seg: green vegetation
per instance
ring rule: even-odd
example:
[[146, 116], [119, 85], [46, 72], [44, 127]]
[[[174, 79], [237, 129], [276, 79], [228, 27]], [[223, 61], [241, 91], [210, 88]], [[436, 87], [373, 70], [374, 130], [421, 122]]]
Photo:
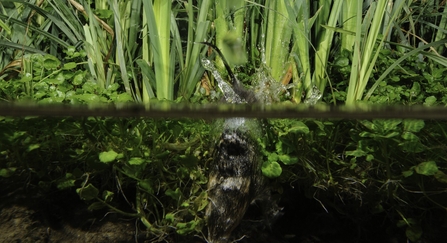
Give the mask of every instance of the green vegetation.
[[[36, 102], [40, 104], [95, 104], [135, 102], [146, 104], [156, 99], [174, 102], [208, 103], [218, 101], [221, 94], [212, 76], [201, 64], [202, 57], [214, 60], [219, 71], [225, 73], [221, 60], [202, 41], [214, 43], [221, 49], [240, 80], [248, 87], [257, 87], [271, 97], [264, 99], [295, 104], [305, 103], [354, 104], [447, 105], [447, 75], [446, 40], [447, 10], [443, 1], [378, 0], [372, 1], [338, 0], [303, 1], [285, 0], [221, 1], [203, 0], [153, 1], [135, 0], [59, 0], [35, 1], [1, 0], [0, 5], [0, 101], [5, 102]], [[68, 189], [87, 202], [91, 210], [104, 208], [141, 221], [149, 234], [154, 235], [161, 241], [174, 232], [180, 235], [201, 234], [204, 224], [204, 209], [208, 203], [206, 186], [213, 141], [219, 131], [217, 125], [200, 120], [163, 120], [96, 118], [75, 119], [67, 118], [18, 118], [0, 117], [0, 182], [24, 181], [44, 192]], [[309, 198], [314, 198], [324, 207], [348, 215], [340, 206], [345, 202], [365, 208], [363, 213], [382, 214], [402, 230], [403, 235], [414, 242], [419, 239], [436, 240], [430, 236], [445, 229], [445, 203], [447, 126], [445, 122], [413, 120], [381, 120], [363, 121], [341, 120], [324, 121], [309, 119], [300, 121], [275, 119], [266, 121], [268, 137], [258, 142], [264, 162], [261, 169], [279, 194], [291, 184], [298, 184]]]

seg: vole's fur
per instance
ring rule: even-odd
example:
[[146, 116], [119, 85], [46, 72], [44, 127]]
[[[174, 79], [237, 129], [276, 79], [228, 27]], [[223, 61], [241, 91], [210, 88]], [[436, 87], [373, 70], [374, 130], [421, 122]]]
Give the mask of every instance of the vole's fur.
[[[208, 241], [211, 243], [228, 243], [232, 238], [232, 232], [239, 225], [251, 203], [260, 200], [259, 204], [263, 211], [266, 225], [279, 214], [280, 209], [277, 207], [276, 203], [271, 200], [270, 192], [265, 185], [261, 171], [261, 161], [258, 155], [257, 144], [250, 135], [246, 127], [243, 129], [237, 126], [224, 126], [224, 130], [221, 135], [216, 145], [213, 156], [214, 160], [211, 165], [209, 177], [208, 190], [209, 203], [207, 207], [206, 214], [208, 230]], [[213, 47], [221, 57], [231, 79], [231, 83], [236, 94], [243, 100], [248, 103], [256, 103], [255, 95], [244, 87], [234, 75], [219, 49], [211, 43], [202, 43]], [[244, 127], [245, 119], [243, 123], [233, 122]], [[229, 118], [232, 119], [244, 119], [242, 118]]]

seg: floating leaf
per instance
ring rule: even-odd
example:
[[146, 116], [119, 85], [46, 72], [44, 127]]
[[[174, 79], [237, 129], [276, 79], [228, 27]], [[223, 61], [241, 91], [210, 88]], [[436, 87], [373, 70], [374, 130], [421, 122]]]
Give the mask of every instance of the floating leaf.
[[280, 165], [275, 161], [265, 161], [262, 166], [262, 173], [266, 176], [270, 178], [273, 178], [278, 177], [281, 175], [282, 171], [282, 169]]
[[119, 154], [112, 150], [105, 152], [101, 152], [99, 155], [99, 160], [104, 163], [108, 163], [114, 161], [117, 157], [118, 155]]
[[439, 170], [437, 166], [435, 161], [429, 161], [427, 162], [423, 162], [416, 166], [415, 169], [416, 173], [423, 175], [429, 176], [431, 175], [435, 175], [435, 173]]

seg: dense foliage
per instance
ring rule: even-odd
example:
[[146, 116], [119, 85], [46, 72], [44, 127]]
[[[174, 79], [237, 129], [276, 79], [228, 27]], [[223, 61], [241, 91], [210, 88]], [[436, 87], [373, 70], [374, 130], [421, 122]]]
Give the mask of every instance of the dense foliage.
[[[204, 58], [215, 60], [219, 72], [226, 73], [220, 60], [202, 41], [214, 42], [221, 49], [242, 82], [249, 87], [262, 84], [282, 92], [272, 92], [270, 99], [276, 102], [346, 104], [362, 102], [381, 104], [422, 105], [445, 105], [447, 101], [446, 79], [447, 63], [445, 56], [447, 13], [444, 1], [381, 0], [375, 1], [340, 0], [302, 1], [285, 0], [227, 1], [198, 0], [178, 1], [108, 0], [87, 1], [61, 0], [33, 1], [3, 0], [0, 4], [0, 99], [4, 102], [36, 102], [42, 104], [85, 104], [137, 102], [148, 103], [153, 99], [203, 103], [218, 101], [221, 95], [212, 75], [202, 67], [200, 60]], [[26, 181], [26, 186], [46, 192], [54, 190], [70, 190], [87, 202], [91, 210], [104, 208], [141, 221], [148, 233], [161, 241], [174, 232], [180, 235], [200, 234], [204, 229], [204, 209], [208, 203], [206, 188], [208, 169], [219, 126], [208, 121], [183, 119], [167, 120], [96, 118], [81, 119], [32, 117], [22, 118], [0, 117], [0, 182]], [[372, 214], [382, 215], [400, 229], [400, 234], [414, 242], [420, 239], [437, 240], [446, 227], [445, 202], [447, 125], [440, 121], [402, 120], [285, 120], [278, 119], [265, 121], [266, 138], [259, 141], [259, 152], [263, 158], [263, 174], [269, 178], [274, 191], [280, 195], [292, 185], [301, 189], [306, 196], [319, 202], [323, 208], [354, 218]]]

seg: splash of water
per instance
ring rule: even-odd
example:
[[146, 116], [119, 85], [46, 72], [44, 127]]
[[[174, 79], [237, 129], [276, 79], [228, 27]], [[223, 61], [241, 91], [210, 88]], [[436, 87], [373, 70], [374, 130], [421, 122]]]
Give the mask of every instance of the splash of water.
[[322, 94], [318, 88], [318, 87], [314, 85], [312, 88], [310, 95], [305, 99], [304, 103], [310, 105], [314, 105], [319, 101], [322, 96]]
[[227, 82], [225, 82], [217, 70], [218, 69], [214, 66], [213, 62], [205, 58], [204, 57], [201, 61], [204, 68], [212, 73], [212, 74], [217, 81], [218, 85], [224, 96], [226, 102], [236, 104], [245, 103], [243, 99], [239, 96]]

